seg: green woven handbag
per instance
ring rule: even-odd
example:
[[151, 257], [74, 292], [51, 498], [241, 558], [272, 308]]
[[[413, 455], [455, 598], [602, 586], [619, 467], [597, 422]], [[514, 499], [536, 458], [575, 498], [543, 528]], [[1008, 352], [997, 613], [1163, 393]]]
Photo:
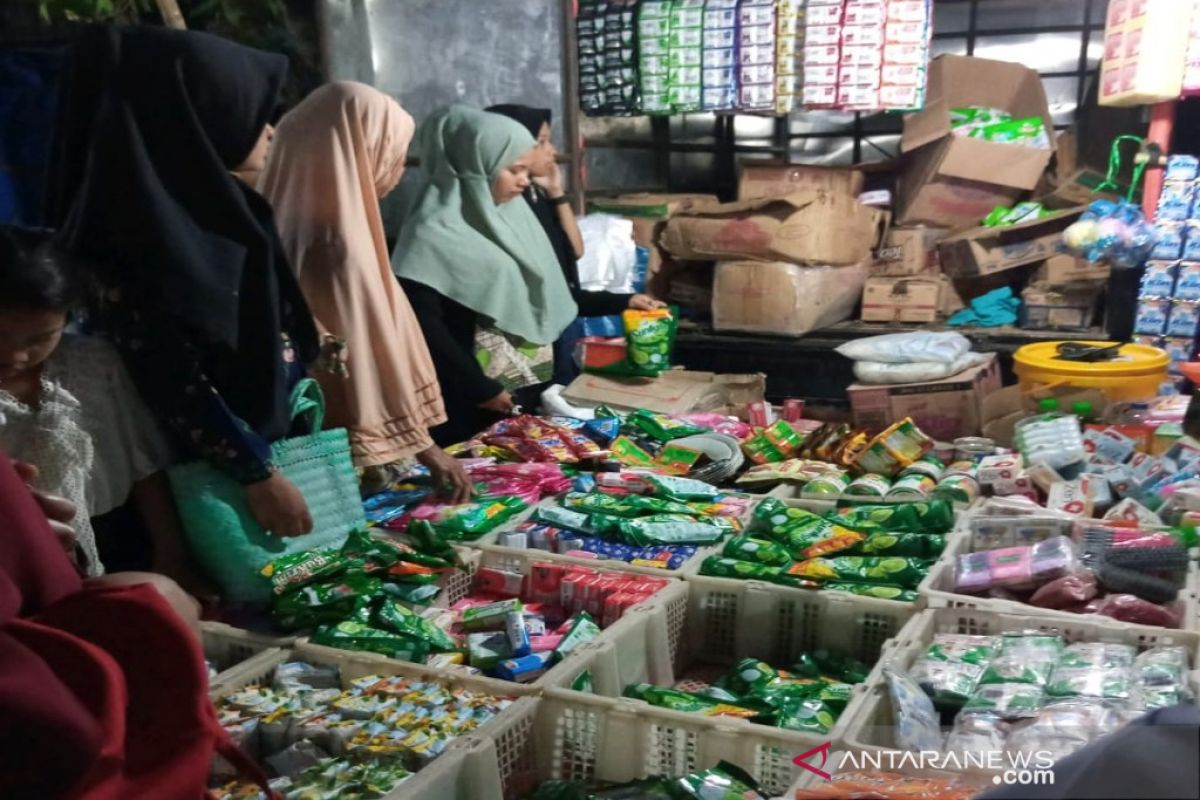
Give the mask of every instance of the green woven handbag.
[[313, 532], [300, 537], [286, 538], [269, 535], [252, 517], [241, 485], [206, 461], [197, 461], [171, 468], [168, 474], [187, 538], [194, 556], [219, 586], [227, 602], [266, 602], [271, 596], [270, 583], [258, 573], [264, 565], [280, 556], [317, 548], [342, 546], [352, 528], [365, 526], [364, 513], [346, 429], [323, 430], [324, 399], [316, 380], [304, 379], [291, 392], [292, 418], [307, 415], [314, 433], [278, 441], [272, 445], [273, 464], [303, 493], [314, 522]]

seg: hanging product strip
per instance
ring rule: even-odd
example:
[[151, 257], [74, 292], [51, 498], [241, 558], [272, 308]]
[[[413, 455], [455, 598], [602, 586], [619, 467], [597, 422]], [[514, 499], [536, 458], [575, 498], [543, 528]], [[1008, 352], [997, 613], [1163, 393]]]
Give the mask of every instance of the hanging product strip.
[[908, 111], [923, 107], [932, 30], [932, 0], [594, 0], [579, 0], [577, 28], [581, 107], [588, 116], [666, 115], [704, 111], [786, 115], [795, 110]]

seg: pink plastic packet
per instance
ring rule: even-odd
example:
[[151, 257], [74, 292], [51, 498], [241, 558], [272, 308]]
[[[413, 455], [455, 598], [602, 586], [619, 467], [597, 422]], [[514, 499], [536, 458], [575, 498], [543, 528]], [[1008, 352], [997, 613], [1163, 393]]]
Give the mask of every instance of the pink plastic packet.
[[1084, 608], [1084, 613], [1093, 613], [1103, 615], [1128, 623], [1170, 628], [1180, 628], [1183, 616], [1183, 606], [1177, 602], [1165, 605], [1154, 604], [1130, 594], [1114, 594], [1089, 602]]

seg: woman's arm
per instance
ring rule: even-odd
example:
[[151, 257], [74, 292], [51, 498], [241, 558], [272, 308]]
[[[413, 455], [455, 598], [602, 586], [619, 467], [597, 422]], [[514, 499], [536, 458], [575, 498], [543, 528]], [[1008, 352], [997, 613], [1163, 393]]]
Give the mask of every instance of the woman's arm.
[[582, 235], [572, 208], [566, 195], [561, 171], [556, 161], [549, 175], [535, 178], [535, 182], [545, 194], [547, 202], [555, 204], [557, 219], [562, 229], [569, 241], [576, 259], [582, 258], [585, 251]]

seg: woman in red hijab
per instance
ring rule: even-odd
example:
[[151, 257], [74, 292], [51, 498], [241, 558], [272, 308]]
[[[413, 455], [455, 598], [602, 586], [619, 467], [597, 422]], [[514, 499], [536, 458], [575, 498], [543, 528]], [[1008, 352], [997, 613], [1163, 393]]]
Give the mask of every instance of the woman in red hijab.
[[[128, 574], [83, 582], [42, 509], [69, 520], [71, 509], [33, 495], [6, 455], [0, 453], [0, 742], [0, 797], [10, 800], [196, 800], [203, 798], [213, 752], [228, 753], [228, 744], [207, 698], [207, 670], [194, 628], [194, 606], [173, 583], [156, 575]], [[186, 622], [173, 605], [193, 617]]]

